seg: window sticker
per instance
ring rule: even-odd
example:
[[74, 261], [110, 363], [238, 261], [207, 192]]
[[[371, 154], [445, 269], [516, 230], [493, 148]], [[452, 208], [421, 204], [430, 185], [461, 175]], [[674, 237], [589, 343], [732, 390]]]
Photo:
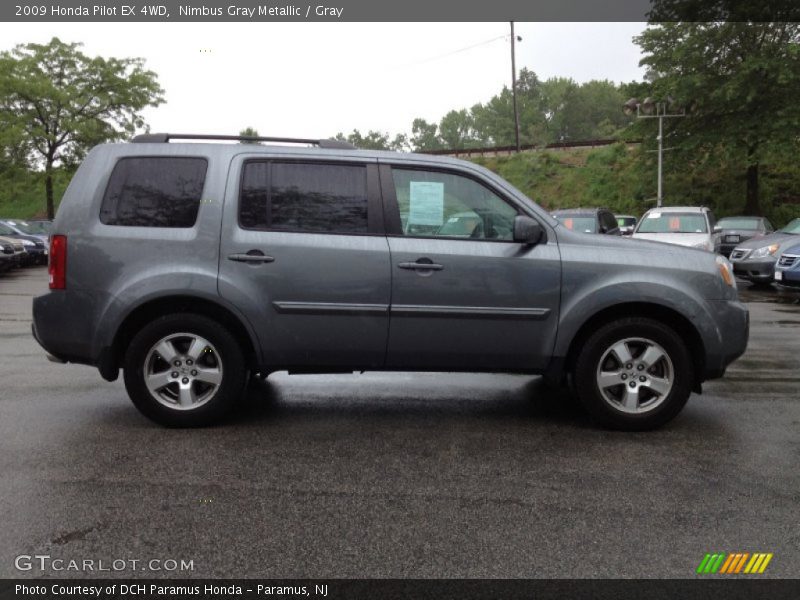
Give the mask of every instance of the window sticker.
[[410, 181], [410, 208], [408, 220], [409, 224], [438, 226], [444, 223], [444, 184], [440, 182]]
[[659, 212], [651, 212], [653, 213], [649, 213], [647, 216], [648, 219], [657, 219], [661, 217], [661, 213]]

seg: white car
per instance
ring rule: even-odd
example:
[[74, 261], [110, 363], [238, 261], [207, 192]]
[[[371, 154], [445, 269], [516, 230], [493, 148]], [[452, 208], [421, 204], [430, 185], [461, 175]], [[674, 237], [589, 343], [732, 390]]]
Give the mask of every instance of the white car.
[[664, 242], [679, 245], [702, 249], [712, 252], [718, 252], [720, 247], [720, 229], [715, 226], [716, 221], [712, 211], [705, 207], [676, 207], [652, 208], [642, 217], [633, 233], [633, 238]]

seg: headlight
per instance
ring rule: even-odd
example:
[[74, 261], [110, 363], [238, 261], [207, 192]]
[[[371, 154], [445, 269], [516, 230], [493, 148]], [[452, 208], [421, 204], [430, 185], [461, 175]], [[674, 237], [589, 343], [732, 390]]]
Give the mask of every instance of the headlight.
[[23, 246], [28, 247], [35, 247], [35, 243], [28, 240], [22, 239], [24, 240], [21, 240]]
[[750, 257], [751, 258], [763, 258], [775, 254], [779, 248], [779, 244], [773, 244], [768, 246], [764, 246], [754, 250]]
[[716, 255], [716, 261], [719, 272], [725, 284], [734, 289], [736, 289], [736, 284], [731, 263], [722, 255]]

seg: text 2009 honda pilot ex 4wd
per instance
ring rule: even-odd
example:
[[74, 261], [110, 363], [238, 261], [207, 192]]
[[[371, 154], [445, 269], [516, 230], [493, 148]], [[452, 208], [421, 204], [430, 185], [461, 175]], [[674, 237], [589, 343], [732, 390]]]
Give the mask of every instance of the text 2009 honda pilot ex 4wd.
[[67, 189], [52, 229], [49, 293], [34, 299], [34, 336], [54, 359], [97, 366], [105, 380], [115, 380], [121, 367], [131, 400], [144, 414], [162, 424], [184, 426], [208, 424], [221, 418], [241, 394], [248, 376], [282, 370], [317, 373], [368, 370], [485, 371], [542, 374], [559, 383], [570, 375], [583, 406], [602, 424], [621, 429], [651, 429], [673, 418], [704, 380], [722, 376], [728, 364], [744, 352], [748, 335], [748, 311], [739, 301], [728, 260], [701, 250], [571, 232], [504, 180], [475, 164], [441, 157], [358, 150], [336, 141], [316, 141], [316, 147], [280, 145], [169, 143], [170, 139], [201, 137], [149, 134], [127, 143], [97, 146], [90, 152]]

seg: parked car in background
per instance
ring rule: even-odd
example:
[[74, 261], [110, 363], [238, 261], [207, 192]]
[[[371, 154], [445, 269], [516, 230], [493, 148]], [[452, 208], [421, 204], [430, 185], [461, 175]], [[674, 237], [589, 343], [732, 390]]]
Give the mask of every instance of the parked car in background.
[[37, 238], [46, 244], [49, 243], [49, 233], [41, 223], [15, 219], [1, 219], [0, 224], [10, 228], [19, 235], [33, 237]]
[[562, 209], [552, 212], [552, 216], [568, 229], [573, 231], [587, 233], [613, 235], [621, 235], [620, 229], [614, 216], [609, 210], [601, 208], [574, 208], [572, 209]]
[[663, 207], [650, 209], [642, 217], [633, 233], [633, 238], [657, 241], [700, 249], [712, 252], [717, 252], [720, 244], [719, 230], [715, 229], [715, 219], [712, 211], [706, 207], [696, 207], [678, 206], [676, 207]]
[[49, 236], [53, 221], [48, 219], [26, 219], [27, 223], [40, 229], [41, 232]]
[[616, 215], [615, 217], [620, 230], [621, 235], [626, 236], [632, 235], [638, 220], [635, 216], [629, 215]]
[[780, 254], [776, 262], [774, 277], [775, 281], [779, 286], [794, 289], [800, 291], [800, 244], [791, 246]]
[[785, 250], [795, 245], [800, 239], [800, 217], [791, 221], [784, 227], [768, 235], [762, 237], [751, 239], [735, 247], [730, 256], [730, 260], [737, 276], [756, 284], [771, 284], [774, 280], [775, 267], [778, 257]]
[[15, 267], [17, 263], [14, 246], [11, 240], [7, 240], [4, 238], [0, 238], [0, 273], [3, 273]]
[[733, 217], [725, 217], [719, 220], [717, 226], [721, 230], [720, 235], [721, 241], [719, 250], [722, 255], [729, 257], [734, 248], [741, 243], [753, 238], [762, 237], [771, 233], [775, 230], [772, 225], [765, 217], [737, 216]]
[[42, 264], [47, 264], [48, 251], [47, 242], [36, 236], [18, 233], [17, 231], [4, 223], [0, 222], [0, 236], [8, 237], [18, 240], [24, 247], [26, 254], [23, 260], [23, 265]]
[[800, 244], [790, 247], [781, 253], [775, 265], [775, 282], [780, 286], [800, 290]]
[[3, 269], [8, 270], [21, 265], [26, 254], [24, 247], [21, 241], [13, 238], [4, 237], [0, 236], [0, 252], [3, 256]]

